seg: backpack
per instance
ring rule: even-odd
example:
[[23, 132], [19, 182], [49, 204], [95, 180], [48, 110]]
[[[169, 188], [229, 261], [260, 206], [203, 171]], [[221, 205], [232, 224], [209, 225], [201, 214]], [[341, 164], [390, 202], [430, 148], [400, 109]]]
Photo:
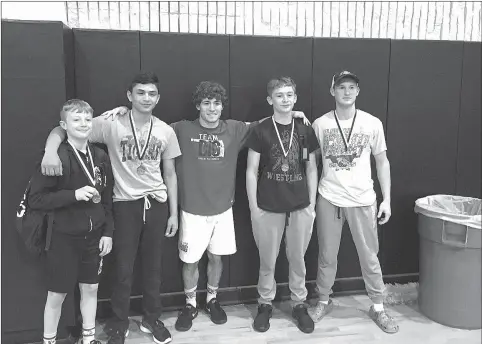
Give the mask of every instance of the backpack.
[[51, 238], [54, 215], [53, 211], [32, 210], [28, 204], [31, 182], [30, 180], [17, 209], [16, 218], [16, 229], [28, 252], [37, 257], [41, 255], [45, 251], [49, 250]]
[[[36, 257], [40, 257], [44, 252], [49, 250], [51, 240], [54, 217], [54, 211], [50, 211], [31, 209], [28, 202], [31, 186], [31, 179], [30, 179], [16, 212], [16, 230], [28, 253]], [[62, 166], [64, 178], [61, 178], [61, 184], [58, 189], [64, 188], [62, 186], [68, 183], [68, 176], [70, 176], [70, 162], [67, 151], [59, 149], [58, 154], [62, 162]]]

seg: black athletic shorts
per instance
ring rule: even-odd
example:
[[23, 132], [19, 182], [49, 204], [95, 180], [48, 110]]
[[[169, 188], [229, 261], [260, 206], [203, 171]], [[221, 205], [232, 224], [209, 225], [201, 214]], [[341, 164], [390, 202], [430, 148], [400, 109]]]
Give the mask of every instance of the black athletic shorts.
[[46, 252], [47, 280], [47, 286], [49, 291], [60, 293], [71, 293], [77, 283], [96, 284], [99, 282], [102, 265], [99, 248], [99, 244], [101, 236], [101, 231], [97, 230], [84, 236], [74, 236], [58, 232], [54, 230], [52, 234], [50, 249]]

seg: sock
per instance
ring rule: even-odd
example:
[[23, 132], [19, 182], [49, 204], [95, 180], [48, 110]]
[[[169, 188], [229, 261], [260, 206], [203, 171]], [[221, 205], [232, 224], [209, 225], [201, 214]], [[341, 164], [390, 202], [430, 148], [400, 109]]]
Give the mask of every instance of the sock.
[[43, 339], [43, 344], [56, 344], [56, 333], [50, 334], [45, 334], [44, 332]]
[[197, 286], [196, 286], [193, 288], [188, 290], [186, 289], [184, 290], [186, 297], [186, 303], [191, 305], [194, 307], [198, 306], [197, 305], [196, 300], [196, 292]]
[[325, 305], [328, 305], [329, 301], [330, 300], [323, 301], [325, 300], [321, 300], [319, 301]]
[[209, 303], [212, 299], [216, 298], [217, 294], [217, 291], [218, 287], [214, 287], [207, 284], [207, 297], [206, 302]]
[[375, 304], [374, 302], [373, 307], [376, 312], [380, 312], [384, 310], [384, 308], [383, 303], [379, 304]]
[[89, 325], [83, 324], [82, 329], [82, 344], [88, 344], [95, 339], [95, 326], [93, 325]]

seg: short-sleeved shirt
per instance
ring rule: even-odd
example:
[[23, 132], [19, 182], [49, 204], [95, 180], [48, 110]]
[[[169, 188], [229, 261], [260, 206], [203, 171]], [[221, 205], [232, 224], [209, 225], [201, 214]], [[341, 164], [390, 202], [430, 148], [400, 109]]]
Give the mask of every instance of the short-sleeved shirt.
[[[162, 177], [160, 164], [162, 159], [172, 159], [182, 154], [181, 153], [176, 134], [170, 126], [156, 117], [152, 116], [153, 125], [150, 139], [144, 157], [140, 160], [136, 151], [135, 139], [131, 127], [129, 116], [117, 116], [112, 117], [98, 116], [93, 119], [93, 129], [89, 140], [93, 142], [106, 144], [111, 161], [115, 182], [113, 196], [113, 201], [127, 201], [136, 200], [148, 195], [153, 197], [160, 202], [165, 202], [167, 198], [167, 188]], [[150, 123], [149, 121], [141, 128], [136, 128], [136, 134], [140, 143], [140, 148], [145, 147], [149, 131]], [[138, 173], [138, 167], [143, 164], [143, 173]]]
[[178, 178], [179, 194], [181, 209], [191, 214], [209, 216], [220, 214], [232, 207], [234, 200], [237, 162], [238, 154], [242, 147], [250, 130], [255, 124], [247, 125], [246, 123], [234, 120], [221, 120], [216, 128], [206, 128], [201, 126], [198, 119], [191, 121], [181, 121], [172, 124], [179, 141], [182, 153], [176, 160], [176, 169]]
[[[314, 121], [313, 126], [321, 147], [323, 166], [323, 170], [318, 189], [319, 193], [326, 199], [335, 205], [341, 207], [371, 206], [376, 200], [371, 173], [370, 154], [376, 155], [387, 150], [382, 122], [378, 118], [358, 109], [347, 151], [332, 110]], [[354, 118], [346, 120], [339, 120], [340, 125], [347, 139]]]
[[315, 151], [319, 146], [313, 129], [295, 120], [292, 145], [288, 152], [292, 129], [292, 124], [284, 125], [276, 123], [283, 146], [288, 153], [285, 157], [271, 117], [258, 125], [254, 128], [248, 139], [247, 146], [254, 151], [260, 153], [259, 169], [257, 189], [257, 199], [258, 207], [264, 210], [278, 213], [295, 211], [307, 207], [310, 203], [305, 167], [305, 163], [302, 158], [302, 146], [305, 145], [309, 153]]

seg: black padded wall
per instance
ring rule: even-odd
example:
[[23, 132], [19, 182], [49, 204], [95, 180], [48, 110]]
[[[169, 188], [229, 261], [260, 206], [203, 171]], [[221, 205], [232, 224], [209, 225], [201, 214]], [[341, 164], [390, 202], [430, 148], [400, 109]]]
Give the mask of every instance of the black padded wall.
[[[43, 311], [47, 293], [43, 276], [43, 262], [28, 257], [15, 231], [15, 213], [29, 179], [41, 157], [46, 138], [51, 128], [59, 122], [60, 109], [66, 98], [66, 77], [64, 62], [63, 25], [59, 22], [50, 22], [2, 21], [2, 192], [2, 241], [2, 342], [14, 341], [17, 331], [28, 331], [22, 335], [25, 341], [39, 341], [43, 325]], [[59, 336], [65, 335], [64, 326], [73, 323], [73, 303], [70, 297], [65, 300], [59, 331]]]
[[[266, 101], [267, 94], [266, 85], [270, 78], [281, 76], [291, 76], [297, 85], [298, 100], [294, 109], [303, 110], [308, 117], [311, 113], [311, 88], [312, 40], [307, 38], [289, 38], [230, 36], [231, 117], [236, 120], [247, 121], [254, 121], [272, 115], [272, 109]], [[234, 213], [236, 229], [236, 239], [238, 252], [230, 258], [230, 269], [231, 273], [230, 286], [236, 286], [257, 285], [259, 262], [258, 250], [253, 239], [249, 208], [246, 194], [245, 179], [247, 149], [240, 154], [238, 161], [236, 196], [236, 201], [233, 209]], [[286, 282], [288, 278], [288, 268], [284, 245], [282, 244], [277, 265], [276, 282]]]
[[481, 198], [481, 93], [481, 51], [482, 47], [480, 42], [464, 42], [463, 68], [460, 107], [460, 114], [458, 136], [457, 170], [456, 191], [457, 195]]
[[[184, 119], [192, 120], [198, 117], [198, 112], [192, 102], [192, 94], [199, 83], [205, 80], [217, 81], [223, 85], [229, 94], [229, 36], [201, 35], [191, 35], [141, 32], [140, 36], [141, 68], [146, 71], [153, 71], [160, 77], [160, 100], [154, 111], [155, 115], [167, 123], [172, 123]], [[162, 285], [162, 292], [179, 292], [184, 290], [181, 274], [182, 264], [179, 258], [178, 247], [178, 236], [169, 240], [167, 238], [163, 254]], [[225, 287], [229, 285], [230, 270], [229, 256], [223, 257], [224, 268], [219, 287]], [[198, 289], [206, 289], [206, 256], [205, 254], [199, 265], [200, 272]], [[223, 109], [222, 118], [229, 118], [229, 104]]]
[[[384, 125], [386, 134], [387, 105], [390, 53], [390, 39], [343, 39], [315, 38], [314, 42], [313, 55], [313, 121], [331, 110], [335, 107], [334, 100], [330, 93], [332, 78], [335, 73], [345, 70], [355, 73], [360, 79], [360, 92], [356, 102], [356, 107], [369, 113], [380, 119]], [[357, 253], [347, 222], [343, 228], [339, 254], [337, 278], [362, 277]], [[306, 261], [309, 280], [316, 278], [318, 246], [308, 249]], [[372, 177], [375, 182], [378, 199], [382, 199], [376, 174], [375, 167], [372, 163]], [[382, 243], [383, 230], [379, 230], [379, 239]], [[383, 247], [380, 247], [380, 257], [383, 253]]]
[[455, 194], [457, 144], [463, 47], [463, 42], [403, 41], [392, 40], [391, 47], [390, 76], [388, 102], [388, 142], [392, 179], [392, 218], [384, 229], [384, 274], [397, 274], [418, 272], [418, 238], [416, 216], [413, 209], [416, 199], [432, 194]]
[[86, 101], [92, 106], [96, 115], [117, 106], [129, 104], [126, 93], [131, 80], [140, 69], [140, 57], [139, 32], [131, 31], [116, 31], [94, 30], [74, 29], [75, 57], [75, 84], [77, 97]]

